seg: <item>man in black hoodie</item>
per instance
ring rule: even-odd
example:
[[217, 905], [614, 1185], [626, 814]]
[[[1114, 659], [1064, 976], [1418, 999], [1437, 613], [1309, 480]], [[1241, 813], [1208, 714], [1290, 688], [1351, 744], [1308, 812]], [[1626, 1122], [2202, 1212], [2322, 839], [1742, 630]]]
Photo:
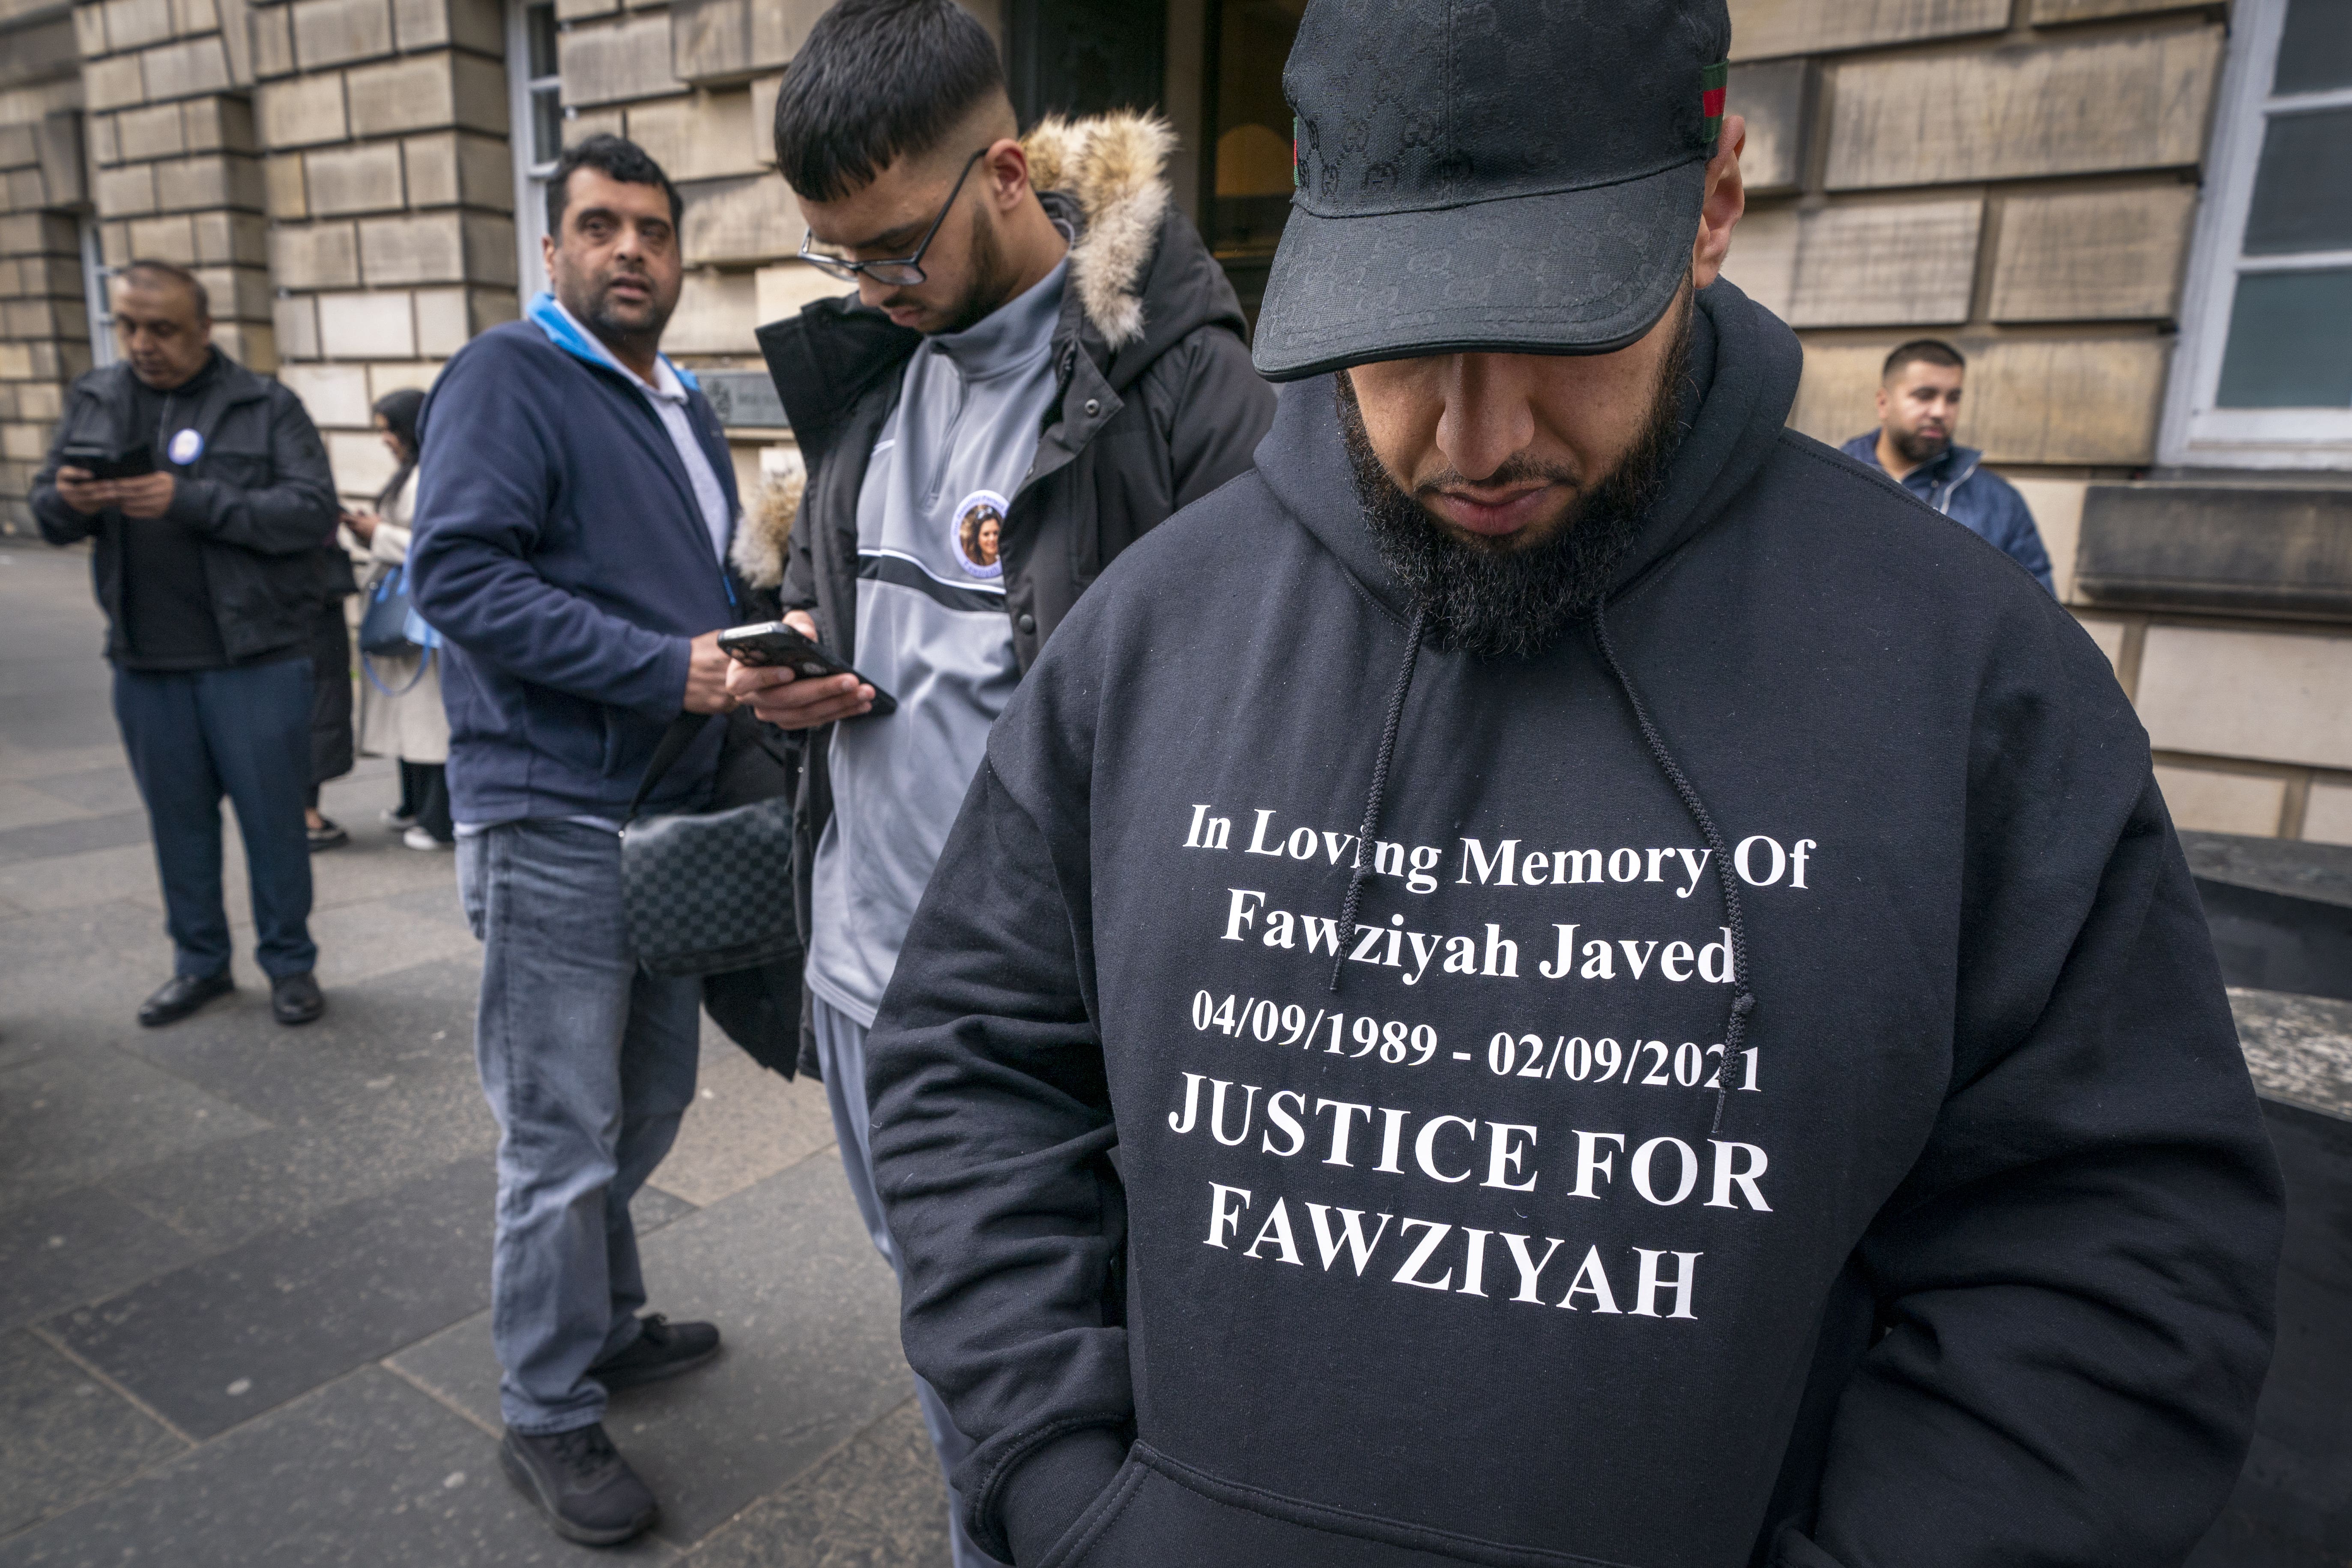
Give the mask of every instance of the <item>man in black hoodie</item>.
[[1624, 0], [1565, 19], [1542, 0], [1447, 8], [1446, 47], [1429, 48], [1430, 7], [1400, 0], [1312, 0], [1287, 68], [1300, 186], [1261, 316], [1257, 365], [1289, 384], [1255, 469], [1143, 541], [1076, 607], [1003, 715], [914, 924], [870, 1042], [876, 1168], [906, 1269], [905, 1345], [975, 1446], [958, 1475], [975, 1536], [1023, 1566], [1621, 1564], [1685, 1568], [2178, 1563], [2221, 1506], [2243, 1455], [2271, 1337], [2280, 1192], [2200, 910], [2129, 706], [2091, 639], [1998, 550], [1784, 426], [1801, 363], [1787, 330], [1717, 278], [1742, 206], [1723, 0]]

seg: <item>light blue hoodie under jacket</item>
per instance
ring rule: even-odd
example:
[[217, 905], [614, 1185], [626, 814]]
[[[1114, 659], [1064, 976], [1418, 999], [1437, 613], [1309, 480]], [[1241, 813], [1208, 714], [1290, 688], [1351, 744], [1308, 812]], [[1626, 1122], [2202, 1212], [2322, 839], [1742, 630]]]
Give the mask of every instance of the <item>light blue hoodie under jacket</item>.
[[[678, 450], [644, 393], [603, 359], [542, 294], [525, 321], [500, 325], [474, 339], [448, 363], [421, 413], [416, 527], [407, 563], [415, 608], [444, 637], [442, 684], [451, 731], [448, 780], [454, 817], [466, 824], [529, 818], [621, 818], [666, 723], [681, 710], [691, 637], [735, 622], [739, 591], [717, 556]], [[689, 374], [681, 370], [690, 421], [734, 514], [739, 509], [732, 466], [718, 418]], [[672, 807], [707, 794], [720, 736], [713, 725], [668, 773], [655, 803]]]
[[[2055, 597], [2053, 569], [2030, 510], [2021, 496], [2005, 479], [1983, 468], [1981, 451], [1954, 444], [1937, 458], [1916, 467], [1895, 483], [1930, 506], [1958, 521], [2012, 557]], [[1874, 470], [1885, 473], [1876, 455], [1877, 429], [1846, 441], [1840, 450]]]

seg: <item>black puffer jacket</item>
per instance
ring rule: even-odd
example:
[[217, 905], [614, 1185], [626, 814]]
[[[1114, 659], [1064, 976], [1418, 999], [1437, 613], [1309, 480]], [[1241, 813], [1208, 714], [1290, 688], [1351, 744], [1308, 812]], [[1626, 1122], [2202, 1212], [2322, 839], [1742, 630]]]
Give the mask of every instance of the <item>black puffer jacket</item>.
[[[223, 648], [232, 662], [304, 645], [311, 635], [327, 586], [321, 546], [331, 538], [337, 519], [336, 495], [326, 454], [314, 425], [294, 393], [246, 369], [215, 350], [212, 372], [184, 421], [205, 438], [198, 460], [182, 470], [166, 520], [196, 534]], [[58, 546], [94, 537], [93, 576], [97, 596], [109, 618], [108, 658], [122, 657], [122, 514], [111, 509], [88, 517], [64, 503], [54, 482], [66, 445], [87, 441], [123, 447], [151, 434], [131, 431], [132, 372], [125, 363], [86, 373], [75, 383], [32, 491], [31, 504], [43, 538]]]
[[[1005, 596], [1016, 655], [1024, 671], [1083, 591], [1115, 556], [1171, 514], [1246, 470], [1274, 414], [1274, 392], [1251, 367], [1239, 300], [1192, 224], [1173, 207], [1160, 171], [1173, 140], [1161, 123], [1135, 114], [1074, 121], [1046, 121], [1024, 138], [1034, 183], [1049, 213], [1076, 235], [1054, 352], [1059, 392], [1029, 473], [1012, 500], [1003, 543]], [[757, 333], [807, 469], [798, 507], [754, 508], [739, 537], [734, 562], [754, 587], [780, 586], [782, 608], [811, 612], [826, 647], [855, 662], [857, 500], [873, 443], [898, 397], [902, 368], [923, 337], [856, 304], [854, 296], [820, 300]], [[824, 759], [829, 729], [809, 732], [799, 804], [795, 899], [804, 939], [810, 920], [810, 867], [832, 805]]]

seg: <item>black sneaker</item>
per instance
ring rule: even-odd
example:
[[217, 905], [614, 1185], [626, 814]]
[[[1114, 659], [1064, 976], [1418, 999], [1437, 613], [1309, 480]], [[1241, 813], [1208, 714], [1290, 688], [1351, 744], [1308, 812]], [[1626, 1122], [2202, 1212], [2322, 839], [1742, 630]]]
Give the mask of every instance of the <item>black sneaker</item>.
[[562, 1433], [539, 1435], [506, 1430], [500, 1447], [501, 1467], [512, 1483], [545, 1514], [555, 1531], [564, 1539], [585, 1545], [617, 1545], [643, 1532], [656, 1521], [659, 1510], [653, 1495], [613, 1446], [600, 1423]]
[[137, 1015], [140, 1025], [153, 1027], [173, 1023], [191, 1015], [210, 1001], [231, 993], [235, 988], [228, 971], [225, 970], [212, 976], [176, 975], [155, 992], [141, 1006]]
[[349, 833], [334, 821], [322, 817], [319, 827], [306, 827], [309, 850], [313, 854], [346, 846], [349, 842]]
[[715, 1325], [705, 1322], [670, 1323], [657, 1312], [642, 1319], [642, 1332], [629, 1346], [588, 1368], [588, 1375], [602, 1383], [609, 1392], [664, 1380], [695, 1369], [714, 1359], [719, 1349], [719, 1334]]

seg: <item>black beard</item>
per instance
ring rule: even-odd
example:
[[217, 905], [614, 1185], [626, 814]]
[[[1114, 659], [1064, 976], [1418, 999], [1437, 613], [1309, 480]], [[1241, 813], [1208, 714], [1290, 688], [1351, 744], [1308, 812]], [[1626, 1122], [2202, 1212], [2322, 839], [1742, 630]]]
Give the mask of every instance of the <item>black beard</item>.
[[1005, 263], [993, 228], [975, 207], [971, 238], [971, 280], [950, 314], [949, 324], [940, 329], [940, 335], [956, 334], [974, 326], [1011, 300], [1013, 279]]
[[1890, 429], [1888, 433], [1896, 450], [1906, 462], [1916, 467], [1938, 459], [1950, 447], [1949, 436], [1932, 437]]
[[1433, 646], [1479, 659], [1535, 657], [1552, 646], [1570, 624], [1600, 601], [1646, 518], [1683, 436], [1679, 392], [1687, 369], [1690, 325], [1687, 298], [1642, 432], [1619, 467], [1578, 499], [1552, 537], [1525, 549], [1501, 550], [1466, 543], [1394, 482], [1373, 450], [1347, 374], [1338, 375], [1339, 421], [1370, 541], [1423, 616], [1423, 637]]

